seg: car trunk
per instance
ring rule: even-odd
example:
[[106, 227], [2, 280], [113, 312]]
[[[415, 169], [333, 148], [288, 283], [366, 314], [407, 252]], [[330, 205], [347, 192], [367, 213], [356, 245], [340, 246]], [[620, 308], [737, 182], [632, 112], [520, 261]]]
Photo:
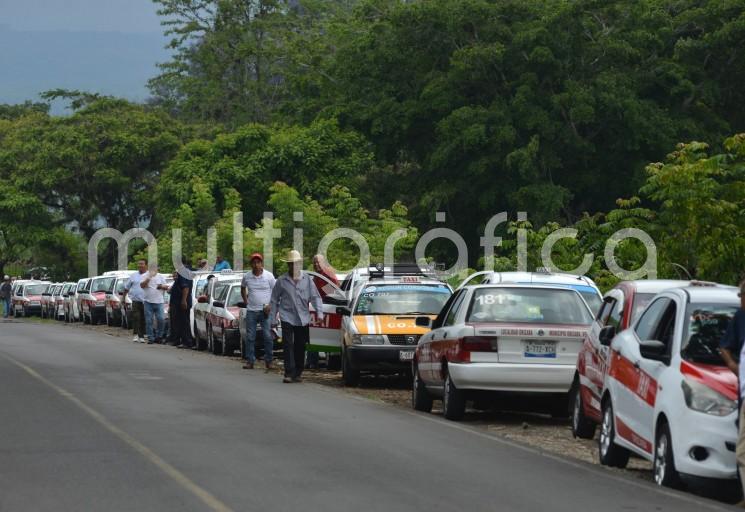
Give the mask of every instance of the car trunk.
[[475, 336], [487, 339], [497, 337], [496, 352], [471, 352], [471, 362], [485, 362], [575, 365], [578, 354], [589, 327], [584, 325], [574, 325], [548, 324], [539, 326], [514, 324], [484, 324], [475, 326]]

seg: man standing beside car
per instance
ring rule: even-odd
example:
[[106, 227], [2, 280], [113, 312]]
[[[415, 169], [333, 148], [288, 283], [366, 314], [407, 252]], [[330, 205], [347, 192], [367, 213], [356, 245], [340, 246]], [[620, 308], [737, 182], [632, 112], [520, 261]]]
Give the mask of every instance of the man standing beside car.
[[297, 250], [290, 250], [284, 260], [288, 266], [288, 272], [280, 277], [276, 282], [272, 293], [270, 307], [270, 317], [273, 321], [279, 315], [282, 331], [284, 362], [284, 377], [283, 382], [301, 382], [305, 358], [305, 346], [309, 341], [309, 331], [310, 317], [309, 304], [312, 303], [319, 321], [323, 320], [323, 303], [317, 288], [308, 274], [302, 271], [302, 257]]
[[197, 348], [191, 334], [190, 317], [190, 313], [192, 305], [192, 289], [193, 285], [192, 272], [188, 266], [188, 261], [186, 257], [182, 257], [182, 266], [176, 273], [175, 280], [171, 288], [169, 304], [173, 315], [173, 320], [171, 325], [174, 330], [172, 344], [181, 349], [188, 349]]
[[144, 291], [144, 300], [145, 320], [148, 338], [148, 344], [161, 343], [164, 330], [164, 291], [168, 289], [164, 277], [158, 273], [157, 266], [151, 265], [150, 270], [141, 281], [140, 286]]
[[126, 304], [126, 298], [129, 293], [132, 305], [133, 342], [145, 343], [145, 336], [146, 330], [144, 306], [144, 291], [140, 285], [147, 271], [147, 261], [143, 259], [137, 261], [138, 270], [130, 275], [126, 282], [121, 301], [122, 304]]
[[271, 296], [276, 280], [271, 272], [263, 268], [263, 257], [259, 252], [251, 255], [250, 263], [252, 271], [244, 275], [241, 284], [241, 291], [242, 299], [246, 307], [246, 329], [247, 333], [246, 346], [246, 362], [242, 368], [247, 369], [253, 369], [255, 360], [255, 345], [257, 330], [257, 323], [261, 324], [262, 334], [264, 345], [264, 356], [265, 368], [267, 372], [271, 369], [272, 363], [273, 342], [271, 334], [270, 317], [269, 318]]
[[10, 304], [11, 300], [12, 288], [11, 280], [9, 275], [5, 275], [2, 284], [0, 284], [0, 305], [2, 309], [3, 318], [8, 318], [10, 310]]
[[[719, 344], [722, 358], [731, 371], [738, 375], [739, 383], [739, 399], [740, 409], [738, 426], [739, 430], [738, 440], [736, 448], [736, 456], [739, 469], [741, 484], [745, 495], [745, 409], [742, 405], [745, 397], [745, 279], [740, 283], [738, 295], [741, 301], [740, 307], [730, 322], [724, 337]], [[745, 502], [741, 502], [741, 506], [745, 505]]]

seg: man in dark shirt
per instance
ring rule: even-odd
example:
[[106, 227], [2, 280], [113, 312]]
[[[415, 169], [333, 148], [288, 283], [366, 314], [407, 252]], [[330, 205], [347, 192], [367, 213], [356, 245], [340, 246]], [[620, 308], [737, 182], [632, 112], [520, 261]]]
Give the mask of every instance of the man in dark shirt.
[[191, 334], [190, 323], [190, 313], [192, 305], [192, 298], [191, 290], [193, 286], [192, 273], [188, 266], [188, 260], [183, 256], [182, 261], [183, 266], [179, 271], [171, 289], [169, 304], [174, 315], [172, 325], [174, 330], [173, 337], [173, 344], [179, 348], [196, 348]]

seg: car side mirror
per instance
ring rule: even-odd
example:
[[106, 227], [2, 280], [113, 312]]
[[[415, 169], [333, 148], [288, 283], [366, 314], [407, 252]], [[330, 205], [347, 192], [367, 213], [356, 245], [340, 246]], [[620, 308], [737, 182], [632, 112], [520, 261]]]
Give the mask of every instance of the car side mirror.
[[599, 333], [599, 339], [600, 345], [608, 347], [611, 343], [616, 334], [616, 327], [612, 325], [607, 325], [602, 328]]
[[344, 306], [340, 306], [336, 308], [336, 312], [338, 315], [347, 316], [351, 316], [351, 311], [349, 307]]
[[640, 354], [643, 358], [656, 361], [667, 362], [668, 358], [666, 351], [666, 346], [663, 342], [656, 340], [646, 340], [640, 342]]
[[208, 298], [206, 295], [202, 295], [197, 298], [197, 302], [200, 303], [208, 303]]
[[211, 304], [215, 307], [219, 308], [223, 308], [225, 307], [225, 303], [221, 301], [216, 301]]
[[420, 317], [416, 317], [415, 324], [416, 326], [420, 327], [431, 328], [432, 326], [432, 320], [430, 317], [426, 316], [418, 316]]

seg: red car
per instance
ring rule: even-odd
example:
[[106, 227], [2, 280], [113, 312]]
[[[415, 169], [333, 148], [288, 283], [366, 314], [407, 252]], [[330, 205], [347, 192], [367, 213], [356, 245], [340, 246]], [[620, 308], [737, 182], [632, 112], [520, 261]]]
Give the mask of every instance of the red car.
[[627, 329], [657, 294], [665, 290], [688, 285], [691, 281], [673, 280], [640, 280], [621, 282], [605, 294], [603, 303], [578, 354], [576, 371], [570, 393], [570, 403], [572, 414], [572, 432], [575, 437], [590, 439], [594, 437], [596, 427], [601, 421], [601, 400], [604, 390], [604, 384], [608, 366], [609, 343], [615, 334]]
[[32, 314], [41, 314], [41, 304], [42, 294], [44, 294], [52, 283], [40, 281], [29, 281], [17, 287], [12, 298], [12, 305], [15, 318], [22, 317], [26, 317]]

